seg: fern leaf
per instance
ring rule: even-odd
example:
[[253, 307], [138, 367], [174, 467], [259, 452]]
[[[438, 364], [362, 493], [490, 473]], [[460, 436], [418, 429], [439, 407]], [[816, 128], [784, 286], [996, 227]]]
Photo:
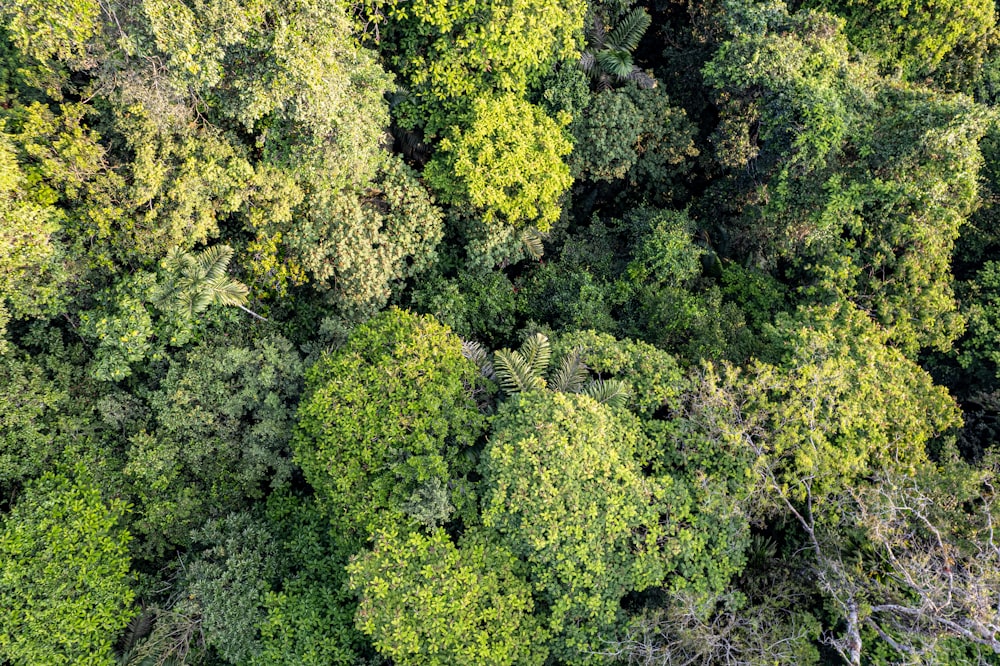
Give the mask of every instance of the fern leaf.
[[626, 15], [622, 19], [608, 35], [605, 42], [611, 49], [632, 51], [637, 48], [643, 36], [651, 23], [651, 18], [644, 7], [637, 7]]
[[520, 354], [534, 375], [541, 377], [548, 368], [551, 357], [551, 349], [548, 337], [541, 333], [535, 333], [525, 341], [520, 350]]
[[589, 42], [595, 50], [600, 50], [604, 48], [607, 36], [607, 31], [603, 20], [600, 15], [595, 13], [592, 20], [590, 27], [586, 35]]
[[552, 378], [551, 387], [557, 391], [575, 393], [579, 392], [587, 378], [589, 369], [580, 356], [580, 350], [576, 349], [563, 358], [559, 367]]
[[584, 389], [582, 393], [603, 404], [618, 407], [624, 407], [627, 403], [631, 393], [629, 386], [626, 382], [615, 379], [598, 379], [590, 382]]
[[657, 86], [656, 78], [644, 71], [634, 67], [633, 71], [627, 76], [627, 79], [635, 83], [640, 89], [651, 89]]
[[579, 61], [579, 65], [582, 70], [587, 73], [592, 73], [597, 63], [594, 53], [589, 52], [583, 52]]

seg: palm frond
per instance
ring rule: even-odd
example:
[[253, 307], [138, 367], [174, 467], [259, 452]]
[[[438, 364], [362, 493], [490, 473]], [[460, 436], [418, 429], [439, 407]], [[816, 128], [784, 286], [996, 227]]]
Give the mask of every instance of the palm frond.
[[470, 341], [462, 340], [462, 353], [464, 357], [475, 363], [479, 369], [481, 374], [488, 379], [494, 379], [496, 375], [492, 364], [489, 359], [489, 352], [483, 345], [476, 341]]
[[234, 253], [233, 249], [227, 245], [215, 245], [204, 250], [195, 258], [197, 266], [198, 275], [203, 279], [209, 281], [217, 280], [225, 276], [228, 265]]
[[595, 13], [592, 18], [591, 24], [589, 28], [586, 32], [586, 36], [590, 44], [596, 51], [604, 48], [605, 43], [607, 36], [607, 31], [603, 19], [599, 14]]
[[594, 53], [586, 51], [581, 54], [579, 65], [582, 70], [587, 73], [592, 73], [597, 63]]
[[247, 286], [227, 276], [223, 275], [221, 277], [205, 282], [205, 291], [211, 295], [211, 302], [224, 305], [237, 306], [245, 305], [249, 291]]
[[520, 350], [520, 354], [534, 374], [541, 377], [548, 368], [551, 357], [551, 349], [548, 337], [541, 333], [536, 333], [524, 341]]
[[524, 245], [526, 250], [531, 257], [536, 260], [540, 260], [544, 253], [544, 247], [541, 233], [536, 228], [531, 227], [524, 230], [521, 235], [521, 240]]
[[589, 369], [581, 358], [579, 348], [563, 357], [559, 367], [552, 377], [551, 386], [556, 391], [575, 393], [579, 392], [587, 378]]
[[162, 262], [162, 266], [170, 273], [175, 274], [181, 274], [188, 264], [191, 256], [184, 252], [178, 247], [173, 247], [168, 253]]
[[631, 395], [631, 391], [629, 386], [625, 381], [614, 379], [597, 379], [592, 381], [580, 392], [590, 397], [598, 402], [611, 406], [620, 407], [625, 407]]
[[226, 272], [234, 251], [228, 245], [218, 245], [207, 248], [197, 255], [182, 251], [178, 248], [172, 249], [162, 263], [165, 273], [164, 278], [154, 294], [154, 301], [159, 305], [188, 317], [193, 318], [213, 304], [236, 306], [259, 318], [263, 318], [244, 307], [250, 290], [242, 283], [228, 276]]
[[545, 381], [538, 374], [533, 371], [532, 367], [528, 362], [519, 352], [503, 349], [494, 353], [494, 362], [495, 374], [502, 389], [508, 394], [541, 389], [545, 387]]
[[631, 55], [626, 49], [606, 49], [597, 53], [596, 57], [603, 71], [624, 81], [634, 70], [634, 64]]
[[607, 36], [605, 44], [613, 49], [632, 51], [637, 48], [643, 36], [651, 23], [651, 18], [644, 7], [637, 7], [624, 16]]

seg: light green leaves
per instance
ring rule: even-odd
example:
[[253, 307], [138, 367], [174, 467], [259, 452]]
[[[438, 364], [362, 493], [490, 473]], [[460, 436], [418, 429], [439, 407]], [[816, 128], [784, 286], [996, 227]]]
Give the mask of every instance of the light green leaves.
[[456, 546], [440, 527], [427, 536], [416, 532], [405, 533], [392, 529], [378, 533], [374, 550], [361, 556], [348, 567], [351, 587], [362, 594], [356, 624], [364, 633], [369, 635], [380, 652], [402, 666], [448, 666], [452, 664], [486, 664], [492, 666], [539, 665], [545, 662], [546, 651], [542, 646], [545, 636], [532, 614], [534, 607], [530, 587], [517, 573], [520, 567], [516, 559], [488, 533], [470, 532]]
[[572, 182], [568, 167], [562, 158], [570, 153], [572, 146], [563, 129], [569, 118], [551, 119], [539, 108], [514, 95], [508, 94], [497, 97], [488, 96], [475, 98], [468, 128], [454, 128], [450, 137], [441, 142], [440, 151], [426, 167], [425, 178], [443, 201], [459, 205], [467, 202], [480, 211], [486, 225], [504, 225], [517, 228], [533, 225], [543, 232], [560, 216], [560, 199]]
[[74, 479], [48, 473], [26, 491], [0, 525], [0, 603], [0, 656], [18, 665], [43, 666], [78, 664], [112, 665], [111, 647], [115, 636], [129, 621], [133, 596], [129, 583], [128, 533], [118, 528], [118, 522], [128, 507], [118, 499], [106, 503], [83, 469], [78, 467]]

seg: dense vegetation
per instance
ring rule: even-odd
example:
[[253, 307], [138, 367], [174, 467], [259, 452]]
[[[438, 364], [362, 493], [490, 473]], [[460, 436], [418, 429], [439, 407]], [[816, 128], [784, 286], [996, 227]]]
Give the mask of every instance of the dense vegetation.
[[0, 2], [0, 664], [239, 665], [787, 665], [1000, 664], [1000, 249], [1000, 37], [991, 0], [46, 0]]

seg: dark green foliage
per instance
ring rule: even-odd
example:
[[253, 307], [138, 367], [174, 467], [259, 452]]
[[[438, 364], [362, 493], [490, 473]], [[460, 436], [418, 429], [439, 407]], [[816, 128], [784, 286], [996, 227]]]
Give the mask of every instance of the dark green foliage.
[[286, 339], [277, 336], [250, 341], [203, 343], [171, 362], [159, 389], [149, 396], [149, 425], [130, 435], [124, 472], [137, 504], [135, 530], [145, 535], [147, 548], [162, 548], [167, 544], [187, 543], [189, 531], [209, 516], [220, 517], [242, 506], [250, 498], [260, 498], [268, 487], [280, 488], [289, 482], [292, 471], [289, 446], [296, 402], [301, 388], [302, 367], [300, 358]]
[[1000, 349], [996, 346], [1000, 337], [1000, 277], [1000, 264], [988, 260], [966, 288], [964, 313], [967, 319], [967, 334], [961, 343], [958, 358], [959, 362], [964, 368], [973, 372], [984, 380], [991, 374], [1000, 377]]
[[363, 637], [354, 629], [353, 620], [356, 604], [346, 587], [347, 576], [344, 569], [348, 557], [339, 534], [331, 532], [329, 521], [313, 499], [279, 492], [268, 499], [268, 526], [277, 541], [277, 555], [274, 565], [281, 574], [280, 588], [269, 593], [265, 599], [266, 618], [260, 627], [262, 650], [249, 663], [262, 666], [280, 663], [293, 663], [305, 666], [354, 666], [365, 652]]
[[185, 596], [199, 606], [206, 646], [212, 648], [226, 661], [236, 664], [248, 663], [261, 652], [262, 646], [257, 631], [264, 618], [264, 603], [276, 565], [276, 550], [271, 536], [256, 517], [248, 514], [234, 514], [223, 519], [209, 521], [194, 534], [195, 544], [205, 546], [197, 558], [185, 567], [183, 587]]
[[369, 316], [385, 306], [391, 295], [399, 292], [402, 280], [419, 276], [434, 263], [436, 247], [442, 236], [442, 216], [414, 171], [397, 158], [391, 158], [381, 165], [374, 179], [363, 188], [351, 188], [339, 191], [313, 192], [304, 215], [290, 216], [280, 224], [266, 218], [257, 230], [264, 237], [277, 235], [288, 254], [285, 260], [290, 276], [303, 271], [317, 289], [347, 317]]
[[576, 146], [569, 160], [574, 176], [595, 181], [609, 181], [626, 178], [630, 185], [657, 202], [668, 202], [680, 191], [678, 186], [690, 167], [686, 162], [698, 154], [693, 143], [695, 130], [683, 111], [670, 105], [670, 101], [660, 89], [645, 89], [630, 85], [620, 89], [602, 92], [594, 96], [589, 106], [577, 116], [571, 128]]

